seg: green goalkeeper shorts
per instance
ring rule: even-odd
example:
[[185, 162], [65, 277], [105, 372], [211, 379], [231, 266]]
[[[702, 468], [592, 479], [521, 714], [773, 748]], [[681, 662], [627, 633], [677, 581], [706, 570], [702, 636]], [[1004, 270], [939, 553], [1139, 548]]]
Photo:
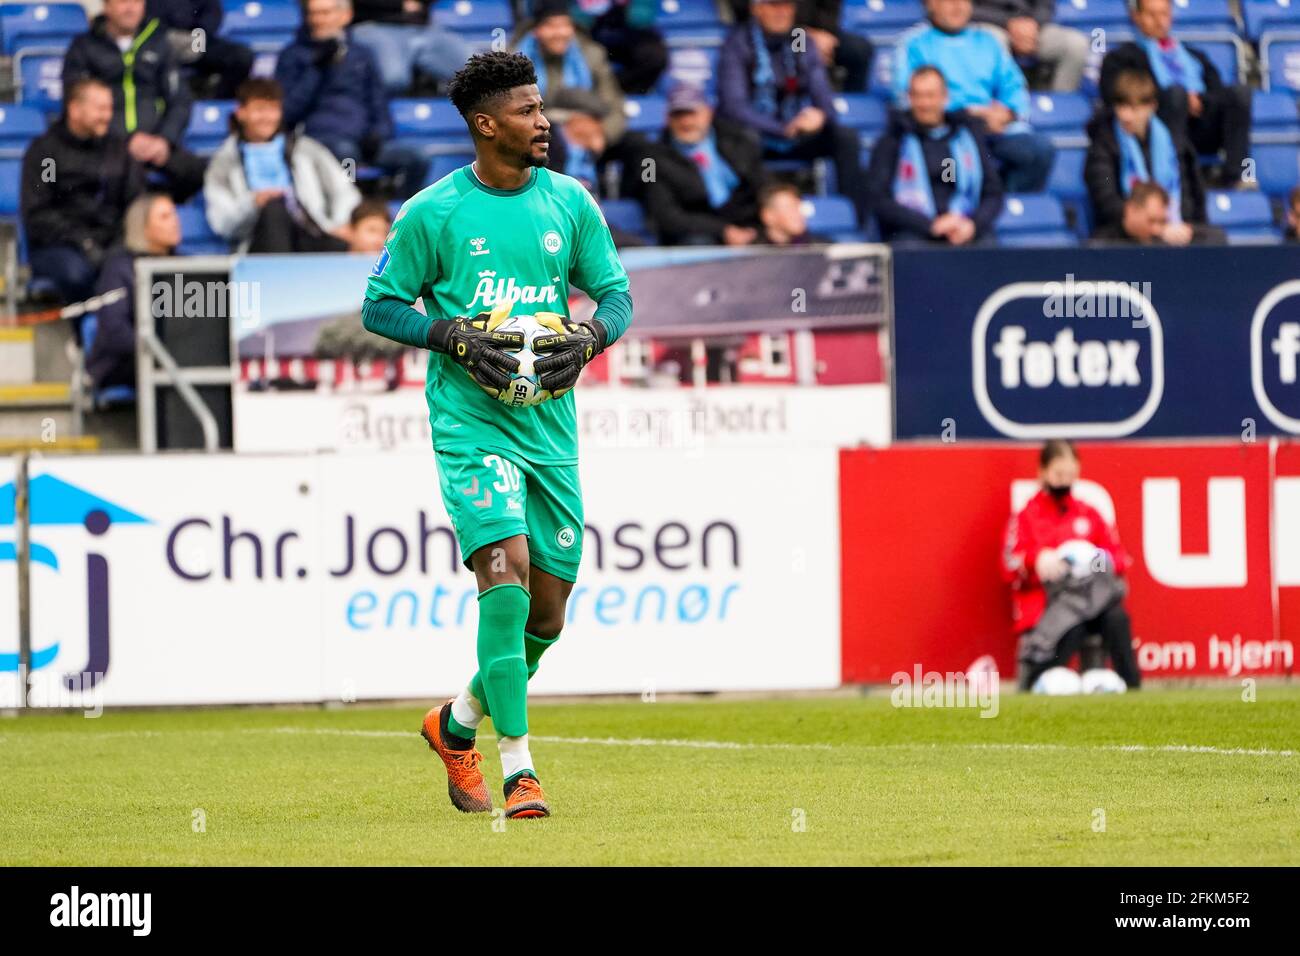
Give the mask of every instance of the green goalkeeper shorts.
[[582, 547], [583, 510], [577, 465], [539, 465], [502, 451], [466, 446], [437, 451], [435, 457], [443, 500], [466, 567], [472, 568], [469, 558], [482, 547], [519, 534], [527, 535], [531, 564], [565, 581], [576, 582]]

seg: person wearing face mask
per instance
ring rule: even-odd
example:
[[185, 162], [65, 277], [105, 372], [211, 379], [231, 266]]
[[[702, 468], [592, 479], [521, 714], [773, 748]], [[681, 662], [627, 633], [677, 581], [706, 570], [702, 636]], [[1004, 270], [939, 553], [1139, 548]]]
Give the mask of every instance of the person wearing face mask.
[[1141, 680], [1132, 643], [1130, 619], [1122, 604], [1128, 590], [1124, 576], [1132, 562], [1112, 525], [1093, 507], [1073, 495], [1080, 472], [1080, 460], [1072, 443], [1055, 439], [1044, 444], [1039, 457], [1040, 490], [1008, 524], [1002, 556], [1002, 576], [1011, 585], [1013, 629], [1020, 639], [1018, 653], [1022, 689], [1029, 689], [1040, 674], [1053, 667], [1066, 666], [1091, 635], [1098, 635], [1113, 668], [1129, 688], [1138, 688]]

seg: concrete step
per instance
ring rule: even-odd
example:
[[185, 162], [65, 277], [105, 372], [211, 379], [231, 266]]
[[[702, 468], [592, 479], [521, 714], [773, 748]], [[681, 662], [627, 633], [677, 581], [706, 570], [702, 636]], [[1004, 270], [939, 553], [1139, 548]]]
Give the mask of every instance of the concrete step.
[[26, 383], [0, 384], [0, 412], [11, 409], [70, 406], [71, 400], [71, 384], [67, 381], [54, 381], [34, 382], [30, 381]]
[[0, 385], [25, 384], [34, 381], [36, 377], [35, 334], [33, 329], [17, 327], [0, 327]]
[[101, 445], [99, 437], [92, 435], [85, 435], [57, 439], [50, 442], [29, 438], [0, 438], [0, 455], [8, 455], [23, 451], [29, 451], [47, 453], [76, 453], [100, 451]]
[[0, 438], [50, 443], [75, 436], [70, 384], [66, 381], [0, 385]]

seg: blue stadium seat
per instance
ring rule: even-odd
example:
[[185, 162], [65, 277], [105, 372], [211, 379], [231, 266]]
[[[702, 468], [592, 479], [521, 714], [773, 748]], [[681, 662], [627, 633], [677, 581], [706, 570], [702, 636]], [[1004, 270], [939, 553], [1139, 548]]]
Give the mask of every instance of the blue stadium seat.
[[1210, 29], [1237, 32], [1237, 22], [1233, 14], [1229, 0], [1173, 0], [1172, 9], [1173, 18], [1179, 30], [1188, 29], [1205, 30]]
[[1054, 195], [1045, 194], [1008, 194], [1004, 199], [1003, 209], [995, 223], [995, 231], [1000, 245], [1011, 246], [1077, 246], [1077, 238], [1069, 229], [1062, 205]]
[[266, 3], [249, 0], [243, 3], [226, 9], [220, 32], [222, 36], [249, 46], [256, 50], [277, 50], [293, 40], [302, 22], [301, 12], [296, 4]]
[[74, 37], [89, 30], [85, 9], [78, 3], [51, 3], [5, 3], [0, 6], [0, 33], [3, 39], [2, 50], [5, 55], [13, 56], [21, 49], [35, 47], [49, 50], [66, 48]]
[[1300, 30], [1300, 5], [1288, 0], [1242, 0], [1242, 9], [1246, 35], [1249, 39], [1259, 41], [1266, 30]]
[[1264, 88], [1271, 90], [1289, 90], [1300, 93], [1300, 28], [1294, 31], [1268, 31], [1260, 42]]
[[5, 158], [0, 160], [0, 220], [11, 224], [16, 222], [19, 212], [20, 190], [21, 158]]
[[882, 133], [887, 121], [887, 107], [884, 101], [875, 95], [858, 93], [844, 93], [833, 96], [837, 123], [858, 132], [861, 141], [865, 144], [873, 142]]
[[1086, 141], [1085, 127], [1093, 112], [1093, 107], [1089, 98], [1080, 93], [1057, 93], [1037, 92], [1030, 95], [1030, 122], [1034, 130], [1048, 135], [1060, 146], [1080, 145]]
[[1251, 151], [1251, 157], [1256, 161], [1256, 175], [1261, 191], [1273, 198], [1285, 199], [1293, 188], [1300, 184], [1300, 146], [1293, 144], [1273, 144], [1256, 146]]
[[507, 40], [512, 30], [514, 19], [512, 8], [508, 0], [437, 0], [433, 7], [433, 19], [438, 26], [453, 31], [467, 40], [480, 45], [490, 44], [494, 29], [505, 29]]
[[63, 54], [36, 54], [24, 53], [14, 60], [19, 90], [19, 102], [48, 114], [59, 113], [62, 108], [62, 72]]
[[[108, 406], [133, 404], [136, 400], [136, 389], [128, 385], [111, 385], [101, 389], [95, 389], [93, 398], [96, 408], [102, 409]], [[96, 313], [87, 313], [80, 319], [80, 330], [83, 355], [90, 355], [97, 332], [98, 318]]]
[[690, 47], [717, 46], [728, 29], [721, 21], [714, 0], [659, 0], [659, 9], [654, 25], [662, 34], [670, 47], [681, 46]]
[[1210, 191], [1207, 195], [1206, 209], [1208, 222], [1225, 230], [1230, 244], [1270, 244], [1280, 242], [1281, 235], [1274, 223], [1271, 205], [1267, 197], [1261, 192], [1233, 191]]
[[197, 198], [177, 208], [183, 240], [177, 250], [180, 255], [225, 255], [231, 252], [229, 244], [212, 230], [207, 220], [204, 205], [201, 198]]
[[1131, 28], [1131, 22], [1125, 0], [1057, 0], [1055, 23], [1087, 32], [1099, 27], [1109, 30], [1113, 28]]
[[924, 5], [919, 0], [851, 0], [842, 6], [841, 23], [843, 28], [871, 37], [873, 41], [880, 38], [898, 35], [925, 19]]
[[627, 120], [627, 127], [629, 131], [645, 134], [652, 137], [665, 127], [667, 114], [667, 101], [664, 96], [654, 94], [625, 97], [624, 109]]
[[868, 87], [869, 91], [893, 100], [893, 66], [897, 51], [894, 45], [880, 42], [876, 47], [872, 61]]
[[475, 158], [473, 152], [466, 153], [452, 153], [436, 155], [431, 158], [424, 186], [430, 185], [463, 166], [470, 164]]
[[39, 110], [33, 107], [10, 104], [0, 104], [0, 156], [21, 158], [31, 140], [43, 133], [47, 126], [45, 115]]
[[864, 241], [865, 237], [860, 228], [854, 206], [848, 198], [838, 195], [817, 196], [804, 194], [801, 198], [801, 208], [807, 220], [809, 231], [827, 236], [834, 241]]
[[1241, 72], [1241, 56], [1239, 50], [1239, 40], [1232, 33], [1221, 31], [1204, 33], [1192, 31], [1174, 30], [1175, 34], [1186, 43], [1205, 55], [1219, 72], [1221, 78], [1225, 84], [1235, 84]]
[[1092, 211], [1083, 172], [1086, 158], [1086, 147], [1078, 147], [1057, 149], [1047, 186], [1047, 192], [1058, 199], [1066, 210], [1074, 215], [1075, 233], [1084, 238], [1090, 233], [1092, 224]]
[[1252, 95], [1252, 121], [1251, 138], [1254, 143], [1300, 142], [1300, 112], [1295, 94], [1287, 91], [1265, 91], [1255, 90]]
[[644, 211], [637, 201], [630, 199], [617, 199], [615, 200], [604, 200], [599, 203], [607, 224], [612, 228], [617, 228], [634, 234], [653, 243], [654, 237], [646, 223]]
[[212, 155], [230, 133], [230, 118], [237, 104], [233, 101], [207, 100], [194, 103], [184, 138], [184, 145], [191, 151], [203, 156]]
[[657, 90], [666, 95], [678, 82], [702, 88], [712, 99], [716, 93], [717, 66], [719, 54], [718, 47], [674, 47], [669, 49], [668, 65], [657, 83]]
[[421, 149], [428, 155], [453, 152], [463, 152], [471, 146], [471, 139], [463, 118], [449, 100], [438, 98], [425, 99], [395, 99], [390, 102], [390, 114], [394, 124], [394, 137], [398, 140]]

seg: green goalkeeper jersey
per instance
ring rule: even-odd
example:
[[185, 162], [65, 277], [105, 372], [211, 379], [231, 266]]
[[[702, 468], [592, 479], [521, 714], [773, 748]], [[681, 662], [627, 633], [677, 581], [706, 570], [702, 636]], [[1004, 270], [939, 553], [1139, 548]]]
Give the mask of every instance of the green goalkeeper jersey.
[[[500, 302], [512, 302], [511, 315], [548, 311], [568, 315], [571, 284], [598, 301], [612, 292], [628, 292], [629, 282], [600, 209], [586, 189], [572, 177], [534, 166], [525, 185], [510, 191], [485, 186], [467, 164], [409, 199], [399, 211], [386, 245], [369, 278], [366, 296], [373, 301], [391, 297], [407, 304], [423, 298], [425, 313], [435, 320], [490, 311]], [[463, 369], [442, 353], [430, 353], [426, 382], [434, 449], [474, 446], [513, 452], [540, 464], [571, 464], [577, 461], [577, 433], [574, 392], [532, 407], [511, 408], [484, 393]]]

